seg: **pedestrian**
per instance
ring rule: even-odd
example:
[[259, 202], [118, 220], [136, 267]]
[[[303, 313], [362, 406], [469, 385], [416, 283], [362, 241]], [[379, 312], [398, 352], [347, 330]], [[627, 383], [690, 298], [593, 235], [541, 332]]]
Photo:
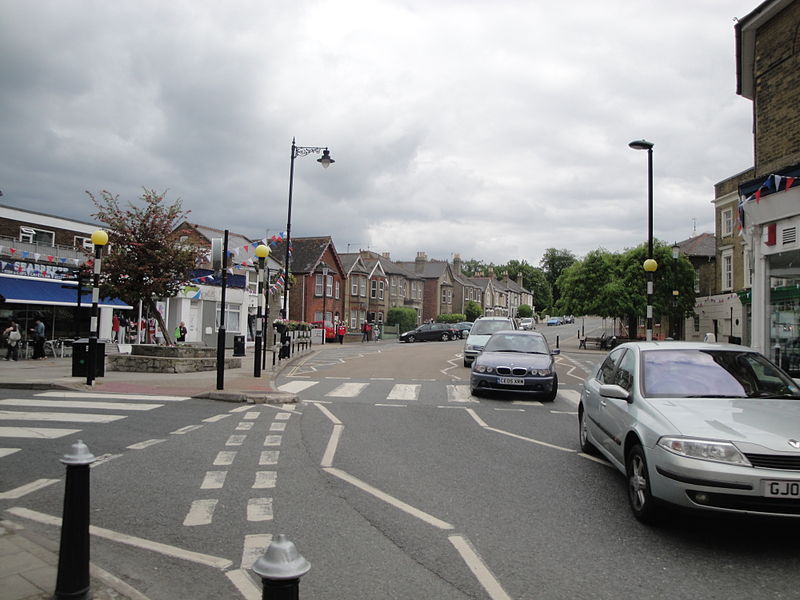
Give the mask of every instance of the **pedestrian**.
[[19, 345], [21, 338], [21, 333], [18, 324], [12, 320], [7, 328], [3, 331], [3, 336], [6, 342], [7, 348], [7, 354], [5, 360], [11, 360], [18, 361], [18, 355]]
[[175, 334], [176, 338], [176, 342], [185, 342], [186, 340], [187, 329], [184, 322], [182, 320], [177, 328], [176, 326]]
[[150, 317], [147, 321], [147, 343], [152, 344], [158, 344], [157, 335], [157, 323], [155, 317]]
[[365, 321], [362, 324], [361, 328], [362, 334], [362, 338], [361, 342], [369, 341], [369, 336], [368, 323], [369, 322]]
[[127, 331], [129, 324], [128, 318], [122, 312], [119, 316], [119, 322], [118, 343], [127, 343]]
[[113, 341], [119, 342], [119, 337], [120, 323], [119, 316], [115, 311], [112, 316], [112, 335], [111, 337]]
[[33, 333], [34, 349], [32, 359], [44, 359], [45, 357], [44, 349], [45, 335], [45, 326], [41, 319], [37, 318], [35, 321], [34, 327], [30, 330]]
[[346, 328], [345, 324], [343, 320], [342, 320], [338, 322], [337, 333], [338, 340], [340, 344], [343, 344], [343, 341], [346, 334]]

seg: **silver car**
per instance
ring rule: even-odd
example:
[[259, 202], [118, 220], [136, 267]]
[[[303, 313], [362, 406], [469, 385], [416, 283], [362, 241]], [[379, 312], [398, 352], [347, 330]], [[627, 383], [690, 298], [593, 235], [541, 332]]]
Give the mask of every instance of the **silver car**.
[[580, 445], [583, 452], [598, 451], [627, 477], [629, 505], [635, 517], [646, 524], [658, 519], [661, 503], [712, 511], [800, 517], [800, 388], [796, 382], [760, 354], [743, 346], [669, 341], [624, 343], [610, 352], [594, 374], [586, 379], [578, 410]]

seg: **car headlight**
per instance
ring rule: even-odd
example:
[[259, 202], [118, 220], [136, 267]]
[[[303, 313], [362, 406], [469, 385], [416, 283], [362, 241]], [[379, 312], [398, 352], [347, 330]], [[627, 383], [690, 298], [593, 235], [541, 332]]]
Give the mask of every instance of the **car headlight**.
[[663, 437], [658, 441], [658, 445], [668, 451], [681, 456], [703, 460], [746, 466], [752, 466], [746, 457], [737, 449], [735, 445], [729, 442], [678, 437]]
[[466, 350], [468, 351], [479, 352], [481, 351], [483, 347], [482, 346], [472, 345], [468, 345], [470, 344], [466, 345]]
[[492, 366], [487, 366], [479, 364], [475, 366], [475, 371], [479, 372], [480, 373], [492, 373], [494, 369], [493, 368]]
[[531, 369], [530, 371], [531, 375], [538, 376], [550, 376], [552, 373], [551, 369], [547, 368], [545, 369]]

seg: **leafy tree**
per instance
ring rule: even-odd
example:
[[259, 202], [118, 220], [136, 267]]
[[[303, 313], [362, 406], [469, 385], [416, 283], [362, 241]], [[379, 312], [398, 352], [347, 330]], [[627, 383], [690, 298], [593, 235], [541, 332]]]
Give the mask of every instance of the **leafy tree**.
[[473, 277], [480, 273], [486, 276], [488, 272], [489, 267], [494, 265], [491, 263], [487, 264], [476, 259], [469, 259], [471, 260], [462, 261], [461, 272], [468, 277]]
[[126, 210], [120, 207], [118, 197], [107, 191], [102, 191], [99, 198], [87, 191], [97, 210], [92, 216], [108, 228], [110, 250], [103, 259], [101, 279], [102, 294], [121, 297], [132, 303], [142, 302], [156, 319], [167, 344], [173, 345], [172, 337], [155, 305], [155, 299], [174, 297], [191, 275], [198, 262], [207, 253], [203, 247], [189, 245], [179, 242], [180, 234], [174, 230], [190, 212], [182, 210], [180, 199], [169, 205], [165, 204], [164, 194], [145, 189], [139, 206], [129, 202]]
[[530, 279], [524, 278], [527, 284], [527, 288], [532, 292], [534, 305], [538, 311], [549, 309], [552, 305], [553, 299], [551, 287], [546, 278], [544, 273], [541, 269], [534, 267], [530, 272]]
[[533, 313], [532, 307], [526, 304], [520, 304], [517, 310], [517, 315], [521, 318], [527, 318], [532, 317]]
[[473, 322], [483, 314], [482, 307], [476, 302], [471, 300], [466, 303], [465, 310], [465, 320]]
[[560, 291], [557, 284], [557, 280], [563, 271], [577, 260], [573, 253], [566, 249], [547, 248], [540, 262], [540, 265], [551, 288], [553, 300], [556, 303], [560, 297]]
[[435, 320], [438, 323], [457, 323], [462, 322], [466, 320], [466, 315], [459, 313], [451, 313], [447, 314], [438, 314]]
[[398, 325], [399, 329], [401, 333], [416, 328], [417, 313], [413, 308], [400, 307], [390, 308], [387, 314], [386, 321], [388, 325]]

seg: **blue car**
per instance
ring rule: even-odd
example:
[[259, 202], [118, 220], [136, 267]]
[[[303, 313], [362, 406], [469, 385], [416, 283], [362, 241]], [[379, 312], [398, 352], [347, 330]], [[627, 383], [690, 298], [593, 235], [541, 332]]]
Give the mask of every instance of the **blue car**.
[[563, 321], [561, 317], [553, 317], [547, 320], [547, 326], [558, 325], [564, 324], [563, 323]]

